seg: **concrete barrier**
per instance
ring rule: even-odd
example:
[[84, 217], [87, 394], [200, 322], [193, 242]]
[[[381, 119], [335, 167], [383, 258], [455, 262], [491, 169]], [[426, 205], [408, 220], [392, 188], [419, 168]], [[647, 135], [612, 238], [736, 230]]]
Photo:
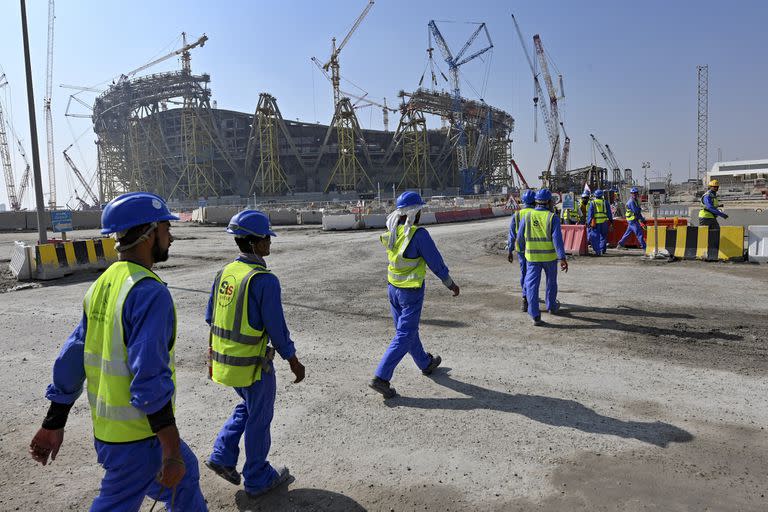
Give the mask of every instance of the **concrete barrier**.
[[386, 228], [386, 220], [389, 214], [368, 214], [362, 216], [362, 223], [365, 228]]
[[0, 213], [0, 231], [9, 231], [26, 230], [26, 212], [14, 212], [4, 212]]
[[73, 229], [93, 229], [101, 227], [101, 210], [86, 210], [84, 211], [72, 211], [72, 223]]
[[277, 210], [271, 210], [267, 212], [269, 218], [272, 225], [298, 225], [298, 214], [296, 210], [288, 209], [279, 209]]
[[244, 208], [237, 206], [209, 206], [203, 208], [202, 221], [203, 223], [220, 225], [227, 225], [232, 217]]
[[[37, 213], [33, 211], [24, 212], [26, 220], [26, 225], [25, 229], [30, 230], [37, 230], [38, 226], [37, 219]], [[47, 209], [43, 217], [43, 222], [46, 224], [45, 227], [46, 230], [51, 230], [52, 228], [50, 213]]]
[[323, 213], [319, 211], [313, 210], [307, 211], [299, 211], [299, 222], [302, 224], [322, 224], [323, 220]]
[[437, 223], [435, 213], [433, 212], [422, 212], [421, 215], [419, 224], [422, 225], [426, 225], [435, 224]]
[[192, 211], [191, 217], [191, 221], [194, 222], [199, 223], [203, 223], [204, 221], [204, 208], [201, 207], [196, 209]]
[[493, 216], [496, 217], [511, 216], [514, 212], [514, 210], [508, 209], [504, 207], [492, 207]]
[[[718, 222], [720, 226], [738, 226], [747, 227], [753, 225], [757, 226], [764, 225], [768, 225], [768, 203], [765, 209], [759, 208], [728, 208], [727, 201], [723, 210], [729, 217], [728, 219], [718, 218]], [[700, 209], [699, 207], [691, 207], [690, 209], [692, 224], [699, 225], [698, 213]]]
[[740, 226], [730, 226], [717, 229], [710, 229], [706, 227], [684, 226], [675, 228], [667, 227], [656, 228], [648, 226], [646, 244], [647, 242], [646, 254], [652, 254], [655, 247], [655, 229], [658, 229], [659, 250], [665, 250], [669, 255], [682, 259], [696, 259], [708, 261], [740, 261], [744, 259], [744, 228]]
[[751, 262], [768, 263], [768, 225], [761, 226], [748, 226], [748, 260]]
[[18, 279], [49, 280], [84, 271], [104, 269], [117, 260], [117, 253], [115, 249], [115, 241], [111, 238], [98, 238], [91, 239], [33, 245], [17, 242], [13, 249], [11, 269]]
[[324, 214], [322, 218], [322, 229], [327, 231], [330, 230], [349, 230], [358, 228], [358, 223], [355, 214], [329, 215]]

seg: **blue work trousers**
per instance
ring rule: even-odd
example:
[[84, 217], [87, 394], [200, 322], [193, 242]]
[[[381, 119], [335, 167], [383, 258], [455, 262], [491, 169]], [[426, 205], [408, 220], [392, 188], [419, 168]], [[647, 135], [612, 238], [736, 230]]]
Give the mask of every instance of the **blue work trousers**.
[[520, 269], [520, 282], [522, 297], [526, 297], [525, 278], [526, 280], [526, 268], [527, 264], [524, 253], [518, 253], [518, 257]]
[[527, 262], [527, 269], [526, 273], [525, 286], [528, 302], [528, 312], [531, 317], [535, 318], [540, 316], [539, 299], [539, 291], [542, 269], [546, 276], [545, 307], [551, 311], [553, 307], [557, 310], [557, 270], [558, 260], [548, 262]]
[[430, 357], [425, 351], [420, 340], [418, 331], [424, 296], [424, 287], [415, 289], [398, 288], [390, 284], [388, 289], [390, 305], [396, 331], [394, 336], [375, 372], [376, 376], [386, 381], [390, 381], [397, 366], [406, 354], [410, 354], [418, 368], [424, 370], [431, 362]]
[[595, 254], [600, 255], [605, 253], [607, 248], [608, 232], [609, 223], [607, 221], [594, 226], [596, 227], [588, 229], [588, 236], [590, 244], [594, 250]]
[[98, 461], [106, 471], [102, 480], [100, 492], [90, 508], [91, 512], [138, 512], [146, 496], [164, 503], [167, 511], [175, 512], [199, 512], [208, 510], [199, 485], [199, 469], [196, 457], [187, 445], [182, 440], [180, 447], [186, 470], [184, 477], [174, 490], [163, 487], [157, 482], [156, 478], [162, 467], [162, 449], [157, 437], [140, 441], [116, 444], [95, 440], [94, 444], [97, 452]]
[[625, 242], [628, 240], [632, 233], [634, 233], [642, 249], [646, 248], [643, 231], [639, 221], [633, 220], [628, 222], [627, 229], [621, 238], [618, 243], [619, 246], [624, 246]]
[[238, 387], [232, 388], [242, 400], [235, 408], [231, 416], [222, 427], [214, 444], [213, 451], [209, 460], [221, 466], [235, 467], [238, 463], [240, 438], [245, 434], [245, 462], [242, 472], [245, 490], [250, 493], [255, 493], [265, 488], [277, 477], [277, 473], [267, 460], [271, 444], [270, 424], [273, 418], [276, 393], [276, 380], [274, 368], [270, 362], [271, 370], [268, 372], [262, 371], [260, 380], [247, 387]]

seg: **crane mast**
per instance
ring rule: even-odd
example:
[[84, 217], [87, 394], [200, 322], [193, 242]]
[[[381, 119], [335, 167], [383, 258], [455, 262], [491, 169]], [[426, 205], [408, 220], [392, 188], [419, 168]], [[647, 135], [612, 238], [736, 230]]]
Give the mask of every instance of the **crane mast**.
[[49, 0], [48, 9], [48, 30], [47, 53], [46, 78], [46, 92], [43, 104], [46, 129], [47, 149], [47, 160], [49, 184], [49, 209], [56, 209], [56, 194], [55, 171], [53, 128], [51, 107], [52, 87], [53, 65], [53, 50], [54, 28], [54, 0]]
[[26, 192], [31, 180], [31, 168], [21, 141], [17, 139], [17, 142], [20, 154], [24, 161], [25, 165], [25, 169], [22, 175], [20, 183], [20, 189], [18, 195], [19, 208], [23, 203]]
[[[533, 38], [536, 53], [548, 93], [549, 101], [550, 115], [552, 124], [553, 132], [557, 132], [560, 124], [559, 114], [557, 102], [557, 95], [548, 66], [540, 36], [537, 33]], [[550, 141], [553, 147], [555, 174], [560, 174], [564, 171], [560, 146], [559, 137], [553, 140], [550, 134]]]
[[[12, 163], [9, 149], [6, 128], [6, 122], [2, 105], [0, 105], [0, 162], [3, 167], [7, 196], [12, 210], [20, 210], [20, 202], [16, 194], [15, 185], [15, 181], [12, 167]], [[8, 83], [4, 81], [4, 74], [0, 79], [0, 88]]]
[[67, 163], [83, 187], [88, 197], [92, 202], [93, 205], [98, 205], [99, 201], [97, 196], [89, 185], [80, 171], [67, 153], [67, 151], [72, 147], [71, 144], [68, 148], [63, 151], [63, 155]]

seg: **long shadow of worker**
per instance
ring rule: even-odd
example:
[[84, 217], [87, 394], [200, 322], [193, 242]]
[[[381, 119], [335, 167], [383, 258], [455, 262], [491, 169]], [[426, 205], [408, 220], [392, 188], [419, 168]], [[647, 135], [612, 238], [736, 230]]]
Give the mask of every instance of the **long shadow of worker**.
[[605, 307], [598, 307], [584, 306], [573, 304], [568, 304], [563, 310], [569, 312], [591, 312], [603, 314], [609, 314], [625, 316], [644, 317], [669, 318], [695, 319], [695, 316], [687, 313], [661, 312], [639, 309], [627, 306]]
[[458, 398], [420, 398], [399, 396], [384, 402], [390, 407], [408, 407], [428, 409], [472, 410], [485, 409], [523, 415], [532, 420], [552, 426], [573, 428], [588, 433], [603, 434], [635, 439], [661, 447], [666, 447], [672, 442], [684, 443], [693, 440], [693, 435], [679, 427], [659, 421], [651, 422], [627, 421], [602, 415], [576, 401], [536, 395], [518, 394], [510, 394], [489, 389], [459, 381], [448, 375], [449, 367], [432, 375], [432, 379], [439, 384], [467, 396]]
[[259, 498], [250, 499], [242, 489], [235, 494], [235, 501], [239, 511], [253, 512], [278, 510], [282, 512], [302, 512], [306, 511], [333, 512], [366, 512], [366, 509], [354, 500], [344, 495], [326, 490], [305, 488], [291, 489], [284, 485]]

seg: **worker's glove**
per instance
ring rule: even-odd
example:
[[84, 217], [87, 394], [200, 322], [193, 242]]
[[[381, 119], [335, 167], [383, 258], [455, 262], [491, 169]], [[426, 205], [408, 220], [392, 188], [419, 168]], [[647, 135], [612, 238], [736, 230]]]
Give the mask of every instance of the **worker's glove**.
[[296, 378], [294, 383], [298, 383], [302, 381], [305, 377], [305, 368], [299, 361], [295, 355], [288, 360], [291, 370], [294, 374]]
[[453, 292], [453, 296], [455, 297], [459, 295], [460, 291], [460, 290], [459, 286], [454, 283], [448, 288]]
[[728, 219], [729, 216], [727, 214], [723, 213], [722, 215], [723, 219]]
[[511, 250], [508, 254], [508, 261], [511, 263], [515, 262], [514, 261], [514, 252], [512, 251]]

